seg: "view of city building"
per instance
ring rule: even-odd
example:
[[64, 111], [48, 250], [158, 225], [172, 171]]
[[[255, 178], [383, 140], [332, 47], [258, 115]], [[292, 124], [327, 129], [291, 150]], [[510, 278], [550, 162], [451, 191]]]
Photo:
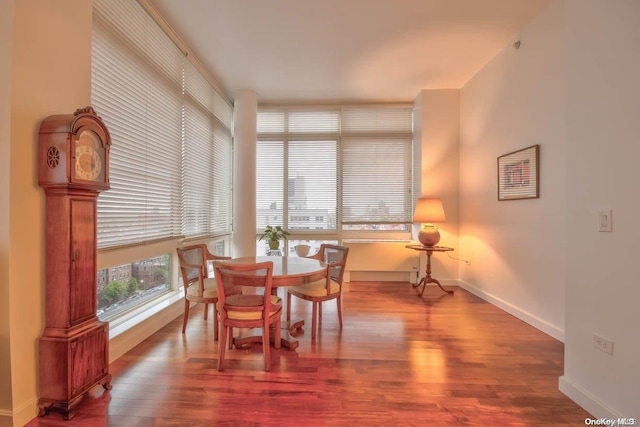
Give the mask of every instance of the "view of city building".
[[102, 319], [108, 319], [154, 298], [170, 289], [170, 257], [168, 254], [131, 263], [99, 270], [97, 274], [98, 291], [97, 296], [97, 314]]

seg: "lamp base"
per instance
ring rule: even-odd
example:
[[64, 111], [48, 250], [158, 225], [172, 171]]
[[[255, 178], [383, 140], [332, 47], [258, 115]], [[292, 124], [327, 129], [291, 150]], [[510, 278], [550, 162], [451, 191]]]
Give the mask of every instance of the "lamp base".
[[425, 246], [432, 247], [436, 245], [440, 240], [440, 234], [438, 230], [432, 225], [430, 226], [426, 226], [421, 229], [418, 235], [418, 240]]

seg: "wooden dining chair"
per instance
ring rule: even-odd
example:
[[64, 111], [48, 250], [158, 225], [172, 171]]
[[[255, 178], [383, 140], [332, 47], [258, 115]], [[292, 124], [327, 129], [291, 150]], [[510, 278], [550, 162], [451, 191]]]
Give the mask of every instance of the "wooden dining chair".
[[291, 295], [295, 296], [304, 300], [312, 302], [312, 326], [311, 336], [314, 340], [316, 336], [317, 324], [322, 315], [322, 302], [335, 299], [337, 302], [337, 309], [340, 329], [343, 325], [342, 316], [342, 289], [344, 272], [349, 248], [342, 246], [327, 244], [322, 244], [318, 252], [307, 258], [313, 258], [327, 263], [326, 277], [318, 281], [313, 282], [295, 287], [287, 288], [287, 311], [286, 318], [289, 322], [291, 315]]
[[[228, 340], [228, 347], [232, 349], [233, 333], [233, 328], [263, 328], [262, 342], [264, 361], [264, 370], [269, 372], [271, 367], [270, 358], [270, 326], [274, 325], [274, 348], [280, 348], [281, 342], [281, 328], [282, 300], [272, 293], [273, 262], [269, 261], [260, 263], [248, 264], [235, 264], [222, 261], [214, 261], [215, 278], [217, 282], [219, 298], [217, 305], [220, 329], [218, 371], [222, 370], [223, 362]], [[228, 295], [226, 290], [236, 286], [259, 288], [255, 294]]]
[[[218, 340], [219, 331], [215, 305], [218, 300], [218, 292], [217, 285], [214, 278], [208, 278], [208, 263], [211, 261], [229, 259], [228, 257], [222, 257], [211, 254], [206, 244], [195, 244], [176, 249], [179, 261], [180, 269], [184, 290], [185, 302], [182, 333], [185, 333], [188, 320], [191, 303], [205, 303], [204, 316], [204, 320], [208, 320], [208, 304], [213, 304], [214, 330], [214, 340]], [[242, 293], [242, 289], [238, 287], [228, 289], [227, 294], [229, 295]]]

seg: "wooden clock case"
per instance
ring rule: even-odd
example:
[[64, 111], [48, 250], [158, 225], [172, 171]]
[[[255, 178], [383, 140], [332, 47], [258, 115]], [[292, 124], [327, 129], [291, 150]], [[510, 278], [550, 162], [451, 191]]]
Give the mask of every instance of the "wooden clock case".
[[[73, 417], [73, 410], [87, 391], [100, 383], [105, 389], [111, 389], [111, 376], [108, 371], [109, 326], [96, 317], [97, 291], [97, 199], [100, 192], [109, 189], [108, 163], [111, 140], [107, 128], [91, 107], [77, 110], [74, 114], [48, 116], [41, 124], [39, 132], [38, 183], [44, 189], [46, 197], [46, 232], [45, 330], [39, 340], [39, 415], [43, 416], [52, 409], [59, 410], [67, 420]], [[96, 173], [82, 175], [76, 170], [81, 161], [76, 157], [84, 131], [96, 142], [92, 158], [82, 160]]]

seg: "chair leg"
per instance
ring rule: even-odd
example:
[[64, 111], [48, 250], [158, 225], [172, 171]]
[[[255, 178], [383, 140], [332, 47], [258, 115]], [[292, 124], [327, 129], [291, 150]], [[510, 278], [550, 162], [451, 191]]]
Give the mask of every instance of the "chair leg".
[[289, 321], [290, 321], [291, 317], [291, 301], [292, 303], [291, 295], [288, 291], [287, 293], [287, 303], [286, 320]]
[[213, 307], [213, 314], [214, 322], [213, 320], [214, 326], [214, 341], [218, 341], [219, 337], [219, 325], [217, 313], [216, 305], [214, 302]]
[[317, 316], [318, 306], [318, 302], [314, 301], [312, 301], [312, 331], [311, 338], [314, 339], [316, 338]]
[[277, 350], [281, 348], [281, 335], [282, 327], [281, 316], [279, 316], [276, 323], [275, 328], [274, 342], [274, 346]]
[[208, 319], [208, 303], [204, 303], [204, 317], [205, 323]]
[[228, 338], [228, 347], [229, 349], [233, 349], [233, 327], [229, 327], [228, 330], [229, 335]]
[[221, 334], [219, 342], [219, 352], [218, 367], [218, 371], [221, 371], [226, 348], [227, 327], [225, 326], [223, 322], [221, 322], [221, 329], [220, 334]]
[[339, 323], [340, 328], [342, 328], [343, 324], [342, 315], [342, 310], [341, 293], [336, 300], [337, 300], [337, 308]]
[[268, 372], [271, 368], [270, 363], [270, 332], [269, 323], [268, 319], [265, 319], [265, 323], [263, 325], [263, 338], [262, 342], [263, 346], [264, 366], [264, 370]]
[[190, 306], [190, 302], [186, 299], [185, 300], [185, 306], [183, 318], [183, 326], [182, 331], [183, 335], [185, 333], [188, 319]]
[[318, 316], [320, 320], [322, 317], [322, 302], [319, 302], [318, 307]]

